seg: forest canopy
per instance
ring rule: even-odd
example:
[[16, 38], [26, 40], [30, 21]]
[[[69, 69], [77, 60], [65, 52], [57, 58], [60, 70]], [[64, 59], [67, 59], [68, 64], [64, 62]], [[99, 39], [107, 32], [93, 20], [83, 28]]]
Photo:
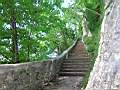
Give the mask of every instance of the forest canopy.
[[[88, 28], [93, 35], [91, 38], [83, 38], [87, 46], [88, 44], [88, 51], [92, 52], [91, 55], [93, 55], [96, 53], [99, 39], [98, 35], [99, 31], [100, 21], [101, 23], [102, 13], [103, 7], [101, 7], [101, 4], [103, 4], [102, 0], [0, 0], [0, 63], [16, 63], [33, 61], [47, 59], [54, 55], [54, 54], [58, 55], [60, 54], [66, 49], [74, 42], [76, 38], [78, 38], [82, 39], [82, 31], [83, 27], [82, 22], [85, 17], [85, 19], [87, 23]], [[94, 45], [95, 48], [90, 48]]]

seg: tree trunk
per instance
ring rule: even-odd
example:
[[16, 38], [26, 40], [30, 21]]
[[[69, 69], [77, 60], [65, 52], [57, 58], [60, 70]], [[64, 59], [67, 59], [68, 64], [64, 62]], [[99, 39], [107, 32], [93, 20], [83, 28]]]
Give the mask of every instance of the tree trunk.
[[13, 62], [12, 60], [13, 63], [18, 63], [19, 61], [18, 48], [18, 37], [16, 25], [16, 20], [15, 11], [13, 9], [11, 17], [11, 21], [12, 33], [12, 54], [13, 54], [12, 58]]
[[101, 38], [100, 43], [98, 56], [95, 63], [93, 70], [90, 75], [89, 81], [87, 85], [86, 90], [120, 90], [120, 0], [105, 0], [105, 4], [106, 8], [105, 14], [102, 25], [101, 32]]
[[28, 35], [28, 39], [27, 52], [27, 56], [26, 61], [29, 62], [30, 60], [30, 55], [31, 43], [30, 44], [31, 38], [31, 33], [30, 31]]

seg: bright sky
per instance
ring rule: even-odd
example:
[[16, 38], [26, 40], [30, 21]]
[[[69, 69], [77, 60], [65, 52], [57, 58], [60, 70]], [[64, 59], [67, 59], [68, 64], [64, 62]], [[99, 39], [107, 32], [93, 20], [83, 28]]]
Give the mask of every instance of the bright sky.
[[62, 7], [67, 8], [74, 3], [74, 0], [64, 0], [64, 4], [63, 2]]

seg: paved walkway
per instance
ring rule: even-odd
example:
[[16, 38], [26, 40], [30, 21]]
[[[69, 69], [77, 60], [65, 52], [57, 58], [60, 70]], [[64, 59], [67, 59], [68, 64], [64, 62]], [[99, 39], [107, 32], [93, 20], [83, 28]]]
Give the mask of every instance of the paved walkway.
[[67, 77], [60, 77], [55, 80], [56, 81], [51, 82], [48, 86], [46, 85], [43, 90], [81, 90], [80, 87], [80, 83], [82, 79], [83, 78], [78, 76], [76, 77], [73, 76], [69, 77], [65, 76]]

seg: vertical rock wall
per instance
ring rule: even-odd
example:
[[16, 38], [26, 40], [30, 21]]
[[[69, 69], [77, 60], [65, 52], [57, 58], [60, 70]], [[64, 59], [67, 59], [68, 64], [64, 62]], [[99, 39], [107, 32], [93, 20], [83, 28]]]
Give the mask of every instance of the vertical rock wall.
[[91, 73], [88, 84], [87, 85], [86, 90], [120, 90], [120, 0], [105, 0], [105, 10], [106, 8], [105, 14], [102, 25], [101, 32], [101, 38], [100, 43], [98, 56], [94, 65], [93, 71]]

